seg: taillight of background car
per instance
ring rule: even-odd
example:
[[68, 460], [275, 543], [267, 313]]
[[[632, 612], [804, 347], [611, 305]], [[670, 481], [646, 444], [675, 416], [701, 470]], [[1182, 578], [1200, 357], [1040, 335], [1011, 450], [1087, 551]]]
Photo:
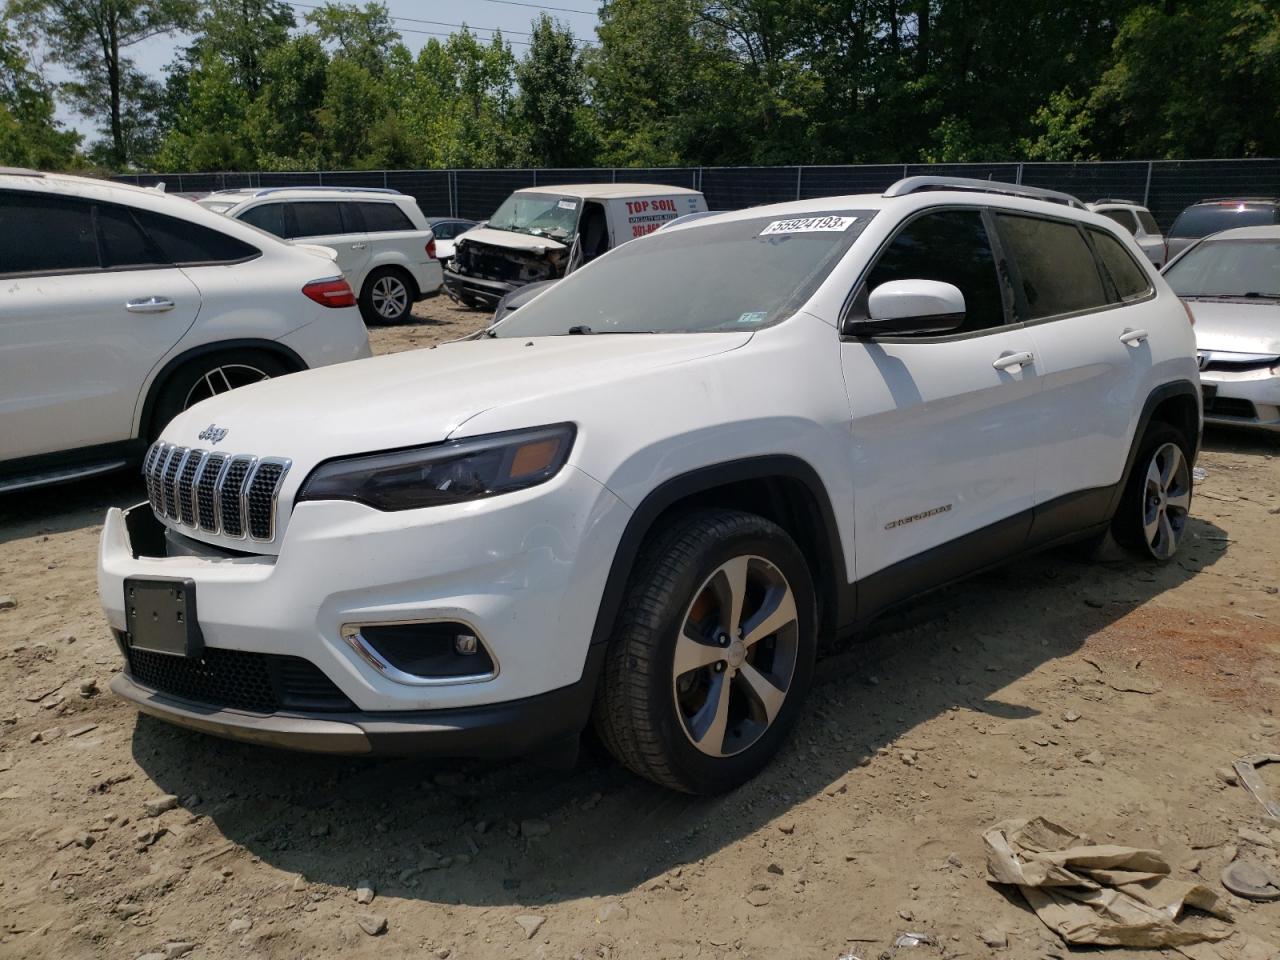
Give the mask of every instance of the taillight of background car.
[[426, 245], [425, 249], [429, 258], [433, 260], [437, 259], [436, 246], [434, 236]]
[[356, 305], [356, 296], [345, 279], [339, 277], [312, 281], [302, 288], [302, 292], [310, 299], [326, 307], [348, 307]]

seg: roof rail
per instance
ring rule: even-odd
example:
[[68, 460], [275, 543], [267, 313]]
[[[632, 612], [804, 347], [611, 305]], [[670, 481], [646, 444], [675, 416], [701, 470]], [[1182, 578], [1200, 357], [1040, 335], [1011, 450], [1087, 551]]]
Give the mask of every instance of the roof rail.
[[1271, 196], [1238, 196], [1234, 197], [1223, 197], [1207, 198], [1196, 202], [1199, 203], [1215, 203], [1238, 202], [1258, 202], [1275, 203], [1280, 202], [1277, 197]]
[[1135, 201], [1126, 199], [1118, 198], [1103, 197], [1091, 202], [1095, 204], [1101, 204], [1105, 203], [1126, 205], [1133, 206], [1142, 206]]
[[968, 178], [937, 176], [913, 176], [897, 181], [882, 194], [885, 198], [897, 197], [919, 192], [945, 190], [980, 192], [1048, 201], [1085, 210], [1084, 204], [1077, 198], [1067, 193], [1009, 183]]
[[0, 175], [38, 177], [46, 176], [43, 172], [27, 168], [0, 166]]
[[400, 191], [390, 188], [373, 188], [342, 186], [314, 185], [297, 185], [291, 186], [264, 188], [256, 190], [253, 195], [259, 197], [282, 191], [306, 190], [338, 192], [363, 193], [374, 193], [400, 195]]

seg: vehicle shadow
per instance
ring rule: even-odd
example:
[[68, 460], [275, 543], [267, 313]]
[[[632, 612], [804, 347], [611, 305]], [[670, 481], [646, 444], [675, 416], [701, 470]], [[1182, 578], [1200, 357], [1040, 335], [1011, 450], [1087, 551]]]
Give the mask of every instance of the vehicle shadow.
[[127, 468], [97, 477], [0, 496], [0, 545], [40, 534], [63, 533], [101, 524], [109, 506], [131, 506], [146, 499], [145, 489], [136, 468]]
[[1205, 424], [1202, 440], [1202, 449], [1209, 452], [1226, 453], [1275, 455], [1280, 454], [1280, 432], [1271, 432], [1254, 429], [1215, 424]]
[[[1040, 715], [1034, 706], [1002, 701], [999, 691], [1056, 658], [1065, 657], [1134, 609], [1214, 564], [1228, 547], [1220, 528], [1197, 518], [1178, 560], [1156, 568], [1112, 553], [1088, 563], [1069, 551], [1052, 551], [939, 592], [822, 658], [809, 705], [788, 746], [759, 778], [725, 797], [697, 798], [674, 793], [634, 777], [592, 747], [572, 773], [555, 772], [527, 762], [453, 762], [343, 759], [284, 753], [221, 741], [140, 717], [133, 738], [133, 759], [162, 791], [178, 795], [193, 813], [206, 815], [220, 835], [271, 865], [310, 881], [347, 887], [369, 878], [382, 894], [435, 904], [530, 906], [581, 897], [624, 893], [744, 838], [844, 776], [849, 794], [856, 795], [866, 758], [947, 711], [959, 709], [1032, 724]], [[551, 829], [533, 840], [522, 836], [519, 823], [534, 817]]]

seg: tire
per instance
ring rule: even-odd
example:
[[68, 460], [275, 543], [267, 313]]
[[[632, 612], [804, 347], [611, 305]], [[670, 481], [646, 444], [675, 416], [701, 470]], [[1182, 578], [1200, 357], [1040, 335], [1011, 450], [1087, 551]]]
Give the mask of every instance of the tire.
[[1118, 542], [1139, 557], [1160, 562], [1172, 559], [1185, 536], [1192, 496], [1191, 445], [1183, 433], [1167, 423], [1155, 422], [1150, 425], [1139, 444], [1133, 467], [1112, 523], [1112, 532]]
[[410, 315], [417, 293], [415, 283], [405, 271], [392, 267], [375, 269], [366, 279], [359, 297], [359, 308], [366, 325], [403, 323]]
[[[799, 549], [784, 530], [762, 517], [737, 511], [715, 510], [689, 514], [671, 521], [652, 538], [639, 555], [608, 650], [594, 708], [597, 734], [616, 759], [636, 773], [666, 787], [694, 794], [716, 794], [735, 788], [760, 772], [778, 751], [797, 720], [812, 680], [816, 641], [816, 607], [810, 571]], [[743, 596], [738, 625], [755, 622], [764, 628], [730, 640], [722, 630], [734, 596]], [[677, 654], [688, 669], [677, 672]]]
[[146, 439], [149, 443], [156, 438], [173, 417], [199, 401], [237, 387], [293, 372], [293, 368], [272, 353], [252, 350], [236, 350], [200, 356], [182, 366], [169, 377], [157, 396]]

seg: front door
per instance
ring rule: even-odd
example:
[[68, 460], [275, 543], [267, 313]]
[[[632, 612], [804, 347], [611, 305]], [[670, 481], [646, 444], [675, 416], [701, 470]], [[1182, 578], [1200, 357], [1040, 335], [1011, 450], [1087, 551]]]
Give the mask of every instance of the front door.
[[1032, 339], [1024, 329], [1007, 326], [1011, 298], [997, 245], [992, 244], [986, 216], [978, 209], [949, 207], [926, 211], [907, 223], [878, 256], [854, 302], [865, 303], [865, 294], [890, 280], [927, 279], [955, 284], [965, 297], [966, 317], [961, 329], [946, 335], [845, 339], [841, 346], [844, 376], [857, 417], [852, 424], [856, 569], [859, 581], [859, 614], [868, 614], [887, 603], [972, 571], [1020, 548], [1029, 530], [1033, 494], [1038, 397], [1041, 387]]

